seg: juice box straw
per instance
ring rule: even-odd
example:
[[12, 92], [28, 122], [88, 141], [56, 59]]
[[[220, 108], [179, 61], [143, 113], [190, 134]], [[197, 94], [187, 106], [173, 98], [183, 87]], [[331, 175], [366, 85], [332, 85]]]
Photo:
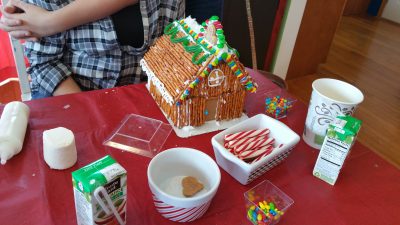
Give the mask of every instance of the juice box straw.
[[[117, 219], [120, 225], [125, 225], [124, 221], [123, 220], [120, 216], [113, 203], [110, 197], [107, 192], [103, 186], [101, 186], [95, 189], [97, 190], [94, 191], [94, 195], [99, 204], [108, 216], [109, 215], [110, 215], [112, 210], [112, 212]], [[101, 192], [107, 203], [107, 205], [105, 205], [100, 195], [98, 194]], [[111, 211], [108, 209], [111, 208]]]

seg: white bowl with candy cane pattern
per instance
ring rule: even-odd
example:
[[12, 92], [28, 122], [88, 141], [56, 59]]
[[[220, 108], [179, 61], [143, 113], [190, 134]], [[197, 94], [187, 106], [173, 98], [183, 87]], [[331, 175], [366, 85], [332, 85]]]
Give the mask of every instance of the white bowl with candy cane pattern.
[[[221, 177], [219, 167], [211, 157], [200, 151], [189, 148], [173, 148], [164, 151], [156, 155], [151, 161], [148, 167], [147, 173], [149, 186], [153, 195], [154, 204], [158, 212], [167, 219], [178, 222], [188, 222], [193, 221], [201, 217], [207, 210], [219, 186]], [[198, 181], [204, 185], [203, 190], [191, 197], [185, 197], [182, 193], [182, 189], [181, 180], [187, 176], [195, 177]]]
[[[272, 168], [288, 157], [289, 154], [299, 141], [300, 137], [293, 131], [283, 123], [264, 114], [258, 114], [223, 131], [214, 136], [211, 140], [217, 163], [221, 167], [242, 184], [246, 185]], [[240, 159], [224, 147], [224, 141], [225, 135], [238, 133], [239, 132], [254, 130], [261, 130], [266, 128], [269, 129], [268, 137], [272, 137], [274, 140], [272, 152], [264, 157], [261, 158], [252, 163], [248, 163]]]

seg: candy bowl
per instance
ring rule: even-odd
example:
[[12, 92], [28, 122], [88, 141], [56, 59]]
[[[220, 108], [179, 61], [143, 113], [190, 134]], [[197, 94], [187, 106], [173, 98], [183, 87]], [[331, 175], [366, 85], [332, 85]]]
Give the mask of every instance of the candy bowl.
[[293, 200], [277, 187], [267, 180], [265, 180], [248, 191], [244, 193], [245, 203], [246, 207], [247, 217], [253, 224], [264, 225], [270, 225], [277, 224], [286, 212], [294, 202]]
[[264, 115], [265, 114], [273, 118], [277, 119], [281, 119], [287, 117], [295, 108], [295, 103], [298, 101], [283, 89], [267, 89], [262, 87], [257, 89], [257, 95], [251, 96], [250, 94], [246, 100], [247, 104], [245, 109], [248, 116], [251, 117], [258, 114], [262, 111]]
[[[299, 141], [300, 137], [293, 131], [283, 123], [264, 114], [258, 114], [231, 127], [215, 135], [211, 140], [217, 162], [219, 166], [242, 184], [244, 185], [248, 184], [274, 167], [287, 158], [290, 153]], [[266, 142], [271, 138], [273, 139], [269, 146], [263, 146], [259, 148], [267, 147], [266, 154], [262, 154], [252, 161], [246, 161], [240, 154], [239, 156], [234, 154], [235, 150], [233, 151], [226, 146], [226, 135], [230, 135], [245, 132], [251, 132], [252, 130], [258, 132], [268, 129], [268, 139]], [[259, 143], [264, 144], [263, 139]], [[247, 145], [246, 143], [241, 146]]]
[[[212, 200], [216, 193], [220, 182], [221, 176], [219, 168], [212, 158], [200, 151], [189, 148], [173, 148], [164, 151], [156, 155], [151, 161], [148, 167], [147, 173], [149, 186], [153, 195], [153, 199], [156, 209], [161, 215], [170, 220], [178, 222], [188, 222], [193, 221], [201, 217], [207, 210], [210, 205]], [[183, 193], [182, 180], [188, 176], [195, 178], [203, 185], [203, 190], [190, 197], [185, 197]]]
[[276, 119], [280, 119], [286, 117], [291, 110], [292, 110], [294, 105], [297, 100], [293, 98], [287, 93], [283, 90], [282, 89], [278, 89], [276, 90], [270, 91], [265, 93], [264, 95], [265, 103], [265, 107], [264, 111], [267, 115]]

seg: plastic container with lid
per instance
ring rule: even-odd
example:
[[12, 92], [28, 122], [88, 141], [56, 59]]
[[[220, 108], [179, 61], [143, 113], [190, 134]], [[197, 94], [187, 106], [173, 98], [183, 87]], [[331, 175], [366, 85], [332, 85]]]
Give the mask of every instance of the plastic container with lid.
[[172, 131], [172, 127], [170, 125], [158, 120], [134, 114], [128, 114], [122, 121], [118, 127], [103, 143], [104, 145], [115, 148], [130, 152], [136, 154], [152, 158], [159, 153], [166, 140]]
[[293, 200], [281, 190], [269, 181], [265, 180], [244, 193], [246, 209], [247, 219], [254, 224], [261, 225], [273, 225], [278, 223], [284, 215], [294, 202]]

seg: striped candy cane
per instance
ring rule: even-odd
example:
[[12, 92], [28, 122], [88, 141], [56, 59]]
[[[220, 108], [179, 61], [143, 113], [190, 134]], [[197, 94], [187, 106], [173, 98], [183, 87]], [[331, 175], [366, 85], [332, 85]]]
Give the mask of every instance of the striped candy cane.
[[263, 154], [267, 151], [273, 148], [273, 146], [272, 145], [268, 145], [260, 148], [253, 149], [241, 152], [238, 156], [239, 158], [244, 160], [249, 159], [255, 158]]
[[248, 138], [257, 136], [266, 135], [269, 133], [269, 129], [267, 128], [263, 129], [257, 130], [252, 130], [240, 132], [232, 134], [225, 135], [225, 141], [230, 141], [236, 139], [244, 138], [246, 137]]
[[264, 146], [273, 144], [274, 142], [274, 138], [271, 137], [267, 139], [263, 139], [253, 142], [252, 142], [242, 145], [235, 147], [234, 146], [234, 151], [236, 154], [240, 154], [241, 152], [253, 149], [259, 148]]
[[265, 139], [268, 137], [265, 135], [261, 136], [257, 136], [249, 138], [233, 139], [235, 140], [229, 141], [226, 145], [226, 147], [231, 148], [241, 145], [243, 145], [252, 142]]
[[272, 153], [273, 150], [275, 150], [275, 148], [271, 148], [269, 149], [264, 153], [260, 155], [249, 164], [251, 164], [256, 162], [267, 156]]

